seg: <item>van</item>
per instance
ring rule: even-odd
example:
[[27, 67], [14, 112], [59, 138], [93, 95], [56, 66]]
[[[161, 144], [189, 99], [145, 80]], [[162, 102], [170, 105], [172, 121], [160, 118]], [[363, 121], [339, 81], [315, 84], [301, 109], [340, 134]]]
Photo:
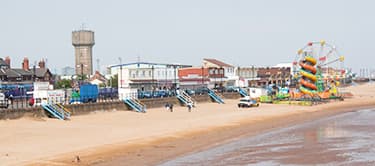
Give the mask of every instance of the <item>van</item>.
[[8, 99], [5, 95], [4, 93], [0, 93], [0, 108], [8, 108], [9, 104], [9, 100]]

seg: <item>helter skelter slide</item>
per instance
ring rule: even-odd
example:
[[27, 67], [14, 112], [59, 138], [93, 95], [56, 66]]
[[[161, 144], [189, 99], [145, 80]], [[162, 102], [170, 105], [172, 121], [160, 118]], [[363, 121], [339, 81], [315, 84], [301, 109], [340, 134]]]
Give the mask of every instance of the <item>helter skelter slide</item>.
[[317, 71], [317, 70], [315, 67], [317, 61], [316, 60], [316, 59], [310, 56], [304, 56], [306, 57], [302, 60], [301, 60], [299, 64], [301, 68], [300, 67], [300, 71], [301, 77], [299, 81], [301, 85], [300, 87], [300, 91], [305, 94], [307, 94], [311, 96], [317, 92], [317, 86], [315, 85], [317, 80], [317, 78], [315, 75]]

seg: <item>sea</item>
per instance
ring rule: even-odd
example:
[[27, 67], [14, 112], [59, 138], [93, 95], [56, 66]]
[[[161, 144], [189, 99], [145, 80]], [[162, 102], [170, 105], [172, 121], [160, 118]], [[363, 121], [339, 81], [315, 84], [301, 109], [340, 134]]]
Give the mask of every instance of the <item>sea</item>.
[[232, 142], [209, 149], [173, 159], [159, 165], [162, 166], [186, 166], [190, 165], [199, 166], [248, 166], [257, 165], [262, 166], [285, 165], [320, 165], [324, 166], [337, 165], [368, 165], [375, 166], [375, 108], [354, 111], [316, 120], [293, 126], [272, 131], [256, 136], [241, 138]]

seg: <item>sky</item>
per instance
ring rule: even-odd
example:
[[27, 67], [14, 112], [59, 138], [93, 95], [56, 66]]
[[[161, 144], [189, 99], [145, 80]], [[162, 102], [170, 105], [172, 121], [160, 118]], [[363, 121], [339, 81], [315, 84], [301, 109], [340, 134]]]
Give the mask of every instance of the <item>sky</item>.
[[10, 56], [13, 67], [21, 67], [21, 62], [24, 57], [28, 57], [31, 64], [43, 58], [47, 60], [47, 66], [54, 72], [60, 72], [62, 67], [69, 66], [74, 67], [74, 51], [71, 41], [71, 31], [82, 29], [82, 26], [95, 32], [95, 45], [93, 49], [93, 68], [97, 69], [97, 59], [99, 59], [100, 71], [104, 70], [106, 66], [119, 63], [120, 56], [123, 63], [137, 62], [138, 58], [143, 62], [176, 63], [197, 66], [202, 65], [202, 58], [214, 58], [235, 66], [273, 66], [279, 63], [293, 62], [295, 58], [297, 50], [305, 46], [308, 42], [324, 40], [328, 43], [335, 45], [337, 49], [345, 58], [344, 66], [357, 71], [361, 68], [374, 68], [375, 59], [373, 46], [375, 38], [375, 9], [375, 1], [367, 0], [313, 0], [204, 0], [139, 0], [135, 1], [121, 0], [108, 0], [104, 1], [94, 0], [0, 0], [0, 57]]

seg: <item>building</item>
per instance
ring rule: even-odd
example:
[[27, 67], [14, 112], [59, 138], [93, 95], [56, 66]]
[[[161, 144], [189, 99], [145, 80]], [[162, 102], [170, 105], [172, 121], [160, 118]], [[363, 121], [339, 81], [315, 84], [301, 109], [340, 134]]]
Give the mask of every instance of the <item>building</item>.
[[256, 85], [259, 86], [264, 86], [272, 84], [279, 86], [284, 86], [289, 85], [292, 77], [291, 72], [291, 68], [289, 67], [260, 67], [262, 68], [257, 68], [257, 73], [259, 78], [260, 79], [256, 81]]
[[234, 86], [236, 85], [236, 81], [238, 81], [238, 77], [235, 72], [235, 67], [231, 65], [225, 63], [221, 61], [214, 59], [210, 59], [206, 58], [204, 59], [203, 60], [203, 67], [209, 69], [210, 81], [209, 87], [212, 88], [212, 87], [225, 86]]
[[99, 70], [98, 72], [97, 70], [94, 75], [91, 77], [90, 77], [89, 81], [91, 84], [100, 85], [107, 85], [107, 80], [104, 75], [100, 74]]
[[258, 76], [258, 69], [253, 66], [251, 67], [238, 67], [236, 68], [237, 72], [238, 80], [236, 84], [239, 87], [253, 87], [257, 86], [256, 82], [261, 79]]
[[10, 59], [8, 56], [5, 61], [1, 58], [0, 59], [0, 78], [2, 83], [23, 82], [43, 81], [47, 81], [51, 82], [52, 80], [52, 76], [53, 76], [49, 69], [45, 67], [45, 63], [43, 59], [38, 63], [38, 67], [33, 65], [33, 69], [29, 67], [29, 62], [28, 58], [24, 58], [23, 62], [22, 63], [22, 68], [11, 68], [10, 63]]
[[72, 34], [72, 45], [74, 46], [75, 50], [75, 73], [78, 75], [92, 75], [93, 71], [92, 54], [92, 47], [93, 47], [95, 43], [94, 36], [94, 32], [89, 30], [80, 30], [78, 31], [73, 31]]
[[206, 86], [210, 83], [209, 68], [199, 67], [190, 67], [186, 68], [180, 68], [178, 71], [179, 87], [183, 89], [194, 89], [198, 87], [208, 87]]
[[178, 71], [180, 68], [191, 67], [190, 65], [170, 64], [157, 63], [141, 62], [137, 62], [133, 63], [129, 63], [125, 64], [113, 65], [109, 67], [112, 75], [117, 72], [118, 76], [118, 84], [119, 88], [137, 89], [143, 91], [163, 89], [172, 89], [177, 87], [179, 83], [178, 80]]

